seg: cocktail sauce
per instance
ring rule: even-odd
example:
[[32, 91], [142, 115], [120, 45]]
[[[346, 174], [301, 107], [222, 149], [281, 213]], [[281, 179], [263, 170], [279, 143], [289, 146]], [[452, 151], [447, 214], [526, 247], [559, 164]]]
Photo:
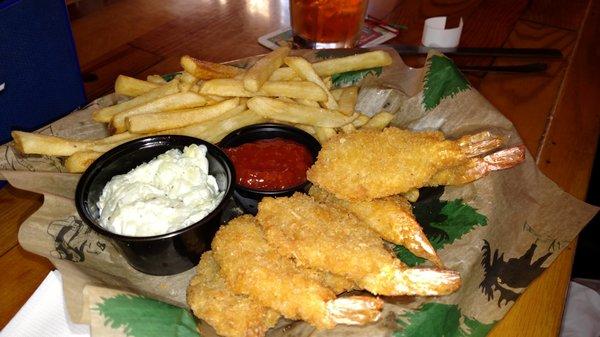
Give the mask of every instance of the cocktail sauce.
[[239, 146], [224, 149], [225, 153], [229, 156], [235, 167], [237, 179], [237, 184], [250, 189], [259, 190], [282, 190], [294, 187], [303, 183], [306, 181], [306, 172], [313, 162], [311, 152], [304, 146], [294, 141], [282, 138], [274, 138], [272, 139], [263, 139], [251, 142], [245, 143]]

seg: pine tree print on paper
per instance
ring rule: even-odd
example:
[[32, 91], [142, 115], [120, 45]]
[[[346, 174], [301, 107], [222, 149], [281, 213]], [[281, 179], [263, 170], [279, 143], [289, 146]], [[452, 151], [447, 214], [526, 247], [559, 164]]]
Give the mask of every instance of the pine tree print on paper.
[[[413, 207], [413, 212], [418, 222], [422, 226], [425, 233], [435, 250], [442, 249], [445, 245], [450, 244], [457, 240], [478, 226], [487, 226], [487, 218], [482, 214], [478, 213], [476, 209], [463, 202], [460, 198], [452, 201], [443, 201], [439, 199], [441, 192], [438, 195], [426, 201], [416, 203]], [[394, 250], [399, 259], [411, 267], [424, 263], [425, 259], [416, 256], [400, 245], [396, 245]]]
[[441, 100], [447, 97], [452, 97], [460, 92], [470, 88], [470, 84], [451, 60], [444, 56], [434, 55], [428, 59], [427, 64], [428, 68], [424, 79], [423, 100], [423, 106], [426, 111], [433, 109], [439, 104]]
[[134, 337], [200, 337], [194, 320], [191, 314], [186, 310], [155, 300], [141, 296], [121, 294], [113, 297], [106, 298], [94, 308], [105, 318], [104, 325], [116, 329], [123, 328], [127, 336]]
[[374, 68], [352, 71], [336, 74], [332, 75], [332, 85], [337, 88], [342, 87], [354, 85], [360, 82], [364, 78], [369, 75], [380, 76], [382, 72], [382, 67], [374, 67]]
[[410, 311], [400, 316], [397, 322], [401, 329], [393, 334], [393, 337], [475, 337], [482, 337], [487, 335], [495, 323], [486, 324], [482, 323], [475, 319], [462, 315], [458, 305], [437, 303], [431, 303], [425, 304], [415, 311]]

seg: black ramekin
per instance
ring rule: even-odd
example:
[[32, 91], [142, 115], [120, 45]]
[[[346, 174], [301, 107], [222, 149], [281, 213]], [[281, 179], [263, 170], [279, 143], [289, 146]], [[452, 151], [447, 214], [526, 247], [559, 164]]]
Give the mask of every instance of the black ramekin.
[[[314, 163], [321, 148], [320, 143], [310, 134], [302, 130], [292, 126], [282, 124], [270, 123], [265, 123], [247, 126], [232, 132], [224, 138], [218, 145], [223, 149], [238, 146], [250, 142], [263, 139], [282, 138], [292, 140], [307, 147], [311, 154]], [[306, 192], [311, 183], [307, 181], [299, 185], [287, 189], [279, 190], [258, 190], [245, 187], [235, 183], [234, 198], [243, 209], [247, 212], [255, 215], [257, 212], [257, 205], [264, 196], [274, 197], [289, 196], [298, 191]]]
[[[82, 220], [94, 230], [112, 241], [131, 266], [141, 272], [153, 275], [170, 275], [179, 273], [196, 266], [202, 253], [210, 249], [210, 245], [215, 233], [220, 225], [220, 217], [232, 195], [235, 176], [233, 165], [224, 152], [214, 145], [200, 139], [184, 136], [165, 135], [141, 138], [120, 145], [102, 155], [85, 171], [77, 185], [75, 197], [76, 208]], [[120, 235], [109, 231], [99, 225], [99, 215], [97, 203], [104, 187], [113, 176], [124, 174], [141, 164], [149, 161], [168, 150], [177, 148], [181, 150], [191, 144], [205, 145], [207, 149], [207, 157], [209, 164], [209, 173], [215, 177], [220, 191], [224, 192], [223, 198], [216, 208], [200, 221], [179, 230], [161, 235], [142, 237], [135, 237]]]

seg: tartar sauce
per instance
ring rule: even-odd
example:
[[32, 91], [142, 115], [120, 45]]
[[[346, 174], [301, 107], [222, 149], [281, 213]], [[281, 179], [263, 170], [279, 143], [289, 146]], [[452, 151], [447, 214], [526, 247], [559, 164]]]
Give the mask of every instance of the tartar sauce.
[[97, 204], [100, 212], [100, 225], [114, 233], [129, 236], [153, 236], [172, 232], [192, 224], [202, 219], [217, 207], [223, 196], [223, 192], [219, 191], [215, 178], [208, 173], [208, 161], [206, 157], [207, 147], [193, 144], [184, 148], [183, 152], [177, 149], [170, 150], [158, 156], [149, 162], [140, 165], [126, 174], [115, 176], [105, 186]]

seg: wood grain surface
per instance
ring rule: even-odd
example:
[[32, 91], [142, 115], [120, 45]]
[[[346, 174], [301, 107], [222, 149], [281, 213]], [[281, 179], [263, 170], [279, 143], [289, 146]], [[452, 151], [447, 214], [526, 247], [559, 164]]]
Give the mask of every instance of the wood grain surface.
[[[442, 15], [450, 15], [450, 21], [457, 22], [461, 16], [465, 22], [460, 45], [478, 47], [544, 47], [561, 49], [566, 58], [547, 62], [551, 65], [546, 73], [522, 75], [474, 74], [468, 77], [474, 86], [513, 122], [530, 151], [534, 153], [542, 171], [568, 192], [579, 198], [585, 196], [600, 129], [600, 114], [595, 97], [600, 87], [600, 68], [595, 65], [599, 56], [597, 37], [600, 33], [600, 8], [598, 0], [486, 0], [457, 0], [449, 1], [427, 0], [370, 0], [369, 14], [386, 21], [409, 26], [391, 42], [419, 45], [424, 18]], [[145, 0], [82, 0], [69, 6], [79, 6], [72, 22], [73, 32], [83, 72], [96, 75], [98, 80], [86, 84], [88, 99], [93, 99], [112, 91], [115, 77], [122, 73], [140, 77], [179, 70], [179, 56], [186, 54], [212, 61], [220, 62], [267, 52], [256, 41], [257, 37], [289, 24], [288, 1], [250, 0], [243, 1]], [[46, 260], [23, 251], [15, 240], [19, 224], [41, 204], [41, 196], [8, 187], [0, 190], [0, 270], [4, 271], [0, 277], [0, 328], [6, 324], [36, 288], [52, 267]], [[491, 332], [491, 336], [556, 336], [559, 330], [575, 245], [571, 244], [545, 272], [527, 289], [507, 315]], [[455, 58], [458, 64], [484, 65], [489, 64], [506, 65], [523, 63], [523, 59]], [[408, 64], [419, 67], [424, 59], [413, 57], [406, 60]]]

